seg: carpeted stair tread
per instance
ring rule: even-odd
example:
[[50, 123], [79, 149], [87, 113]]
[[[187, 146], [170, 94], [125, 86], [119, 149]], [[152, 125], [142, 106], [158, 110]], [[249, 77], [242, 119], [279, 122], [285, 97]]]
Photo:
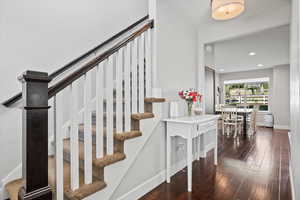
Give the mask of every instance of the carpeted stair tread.
[[149, 112], [145, 112], [147, 113], [141, 113], [133, 114], [132, 113], [131, 118], [135, 120], [140, 120], [152, 118], [154, 117], [154, 114]]
[[[112, 155], [104, 155], [104, 157], [97, 159], [96, 156], [96, 145], [92, 145], [92, 150], [93, 154], [92, 158], [93, 160], [93, 164], [97, 167], [104, 167], [108, 165], [112, 164], [121, 160], [125, 159], [125, 154], [120, 152], [116, 152]], [[79, 159], [80, 161], [84, 161], [84, 142], [80, 141], [79, 142]], [[70, 155], [70, 139], [65, 139], [64, 142], [64, 153], [68, 155]]]
[[5, 185], [5, 189], [6, 189], [9, 195], [10, 199], [11, 200], [18, 200], [18, 193], [20, 188], [22, 187], [23, 183], [23, 179], [19, 179], [12, 181]]
[[85, 198], [101, 190], [106, 187], [106, 186], [105, 182], [101, 181], [95, 181], [91, 184], [86, 185], [86, 184], [80, 186], [80, 188], [74, 191], [66, 191], [65, 194], [68, 198], [68, 199], [75, 200], [80, 200]]
[[[102, 169], [102, 174], [104, 167], [125, 159], [126, 157], [122, 150], [119, 153], [119, 149], [123, 149], [123, 142], [128, 139], [130, 139], [141, 136], [142, 134], [139, 130], [139, 120], [152, 118], [155, 116], [152, 112], [152, 103], [158, 103], [165, 102], [165, 98], [145, 98], [145, 113], [132, 114], [131, 117], [137, 128], [136, 130], [133, 125], [133, 131], [127, 132], [117, 133], [114, 129], [114, 140], [115, 138], [114, 149], [115, 153], [112, 155], [103, 155], [105, 156], [97, 160], [95, 155], [96, 149], [95, 145], [92, 146], [93, 155], [93, 164], [97, 170]], [[64, 193], [65, 199], [72, 200], [80, 200], [86, 198], [86, 197], [99, 191], [106, 187], [106, 184], [103, 180], [103, 173], [100, 177], [95, 174], [93, 169], [93, 183], [89, 184], [88, 185], [84, 184], [84, 174], [83, 170], [80, 170], [79, 179], [80, 188], [72, 192], [70, 185], [71, 176], [70, 171], [70, 164], [68, 161], [64, 160], [63, 164], [64, 172]], [[18, 193], [23, 184], [23, 179], [17, 179], [6, 184], [5, 187], [9, 194], [11, 200], [18, 200]], [[49, 156], [48, 161], [48, 174], [49, 184], [53, 189], [54, 193], [55, 179], [55, 159], [53, 156]], [[64, 159], [65, 159], [65, 155], [70, 156], [70, 139], [64, 139]], [[79, 158], [81, 162], [84, 161], [84, 142], [79, 140]], [[84, 134], [84, 125], [80, 123], [79, 128], [79, 134]], [[96, 126], [94, 123], [92, 126], [93, 138], [96, 133]], [[96, 116], [94, 111], [93, 114], [93, 123], [95, 122]], [[106, 131], [104, 127], [104, 140], [106, 137]], [[104, 113], [104, 120], [106, 116], [106, 113]], [[116, 117], [115, 111], [113, 116]], [[115, 98], [113, 103], [116, 103]], [[104, 104], [107, 102], [104, 100]]]
[[[84, 184], [84, 175], [82, 171], [80, 171], [79, 176], [79, 183], [80, 187], [76, 190], [72, 191], [71, 189], [70, 182], [71, 178], [70, 169], [70, 165], [68, 162], [64, 162], [64, 190], [64, 194], [67, 199], [72, 200], [79, 200], [84, 198], [106, 187], [106, 183], [103, 181], [93, 178], [93, 182], [90, 184]], [[49, 170], [48, 174], [49, 184], [52, 186], [56, 185], [55, 184], [55, 158], [51, 156], [50, 156], [48, 160]]]
[[140, 131], [135, 131], [133, 130], [129, 132], [117, 133], [114, 135], [114, 138], [118, 140], [122, 141], [138, 137], [142, 135], [142, 132]]
[[98, 167], [104, 167], [112, 164], [125, 159], [126, 157], [127, 156], [123, 153], [115, 153], [112, 155], [106, 155], [102, 158], [94, 160], [93, 159], [93, 164], [97, 166]]
[[[80, 188], [72, 192], [70, 185], [70, 176], [71, 178], [70, 171], [70, 164], [66, 162], [64, 162], [64, 194], [67, 199], [72, 200], [79, 200], [84, 198], [106, 187], [106, 183], [104, 181], [98, 180], [94, 177], [93, 183], [89, 184], [88, 185], [84, 184], [84, 176], [83, 172], [80, 172], [79, 179]], [[18, 200], [18, 193], [23, 184], [23, 179], [18, 179], [8, 183], [5, 187], [8, 192], [10, 199], [11, 200]], [[55, 174], [55, 159], [53, 156], [49, 156], [48, 159], [48, 176], [49, 184], [52, 188], [54, 193], [55, 193], [54, 188], [56, 182], [55, 179], [56, 179]]]
[[[154, 114], [150, 112], [144, 112], [146, 113], [141, 113], [131, 114], [131, 119], [136, 120], [140, 120], [144, 119], [153, 118], [154, 116]], [[96, 111], [93, 111], [92, 113], [93, 121], [93, 123], [96, 118]], [[105, 111], [103, 114], [103, 119], [106, 120], [107, 113]], [[113, 115], [114, 118], [116, 118], [116, 112], [114, 112]]]
[[164, 98], [159, 98], [149, 97], [151, 98], [146, 98], [144, 99], [145, 103], [161, 103], [166, 101], [166, 99]]
[[[143, 134], [139, 131], [133, 130], [128, 132], [116, 133], [116, 129], [114, 129], [114, 139], [122, 141], [129, 139], [130, 139], [141, 136]], [[84, 132], [84, 124], [80, 124], [79, 127], [79, 134], [83, 134]], [[92, 133], [94, 137], [96, 134], [96, 125], [92, 125]], [[103, 132], [104, 137], [106, 137], [107, 132], [106, 131], [106, 127], [105, 129], [104, 127]]]

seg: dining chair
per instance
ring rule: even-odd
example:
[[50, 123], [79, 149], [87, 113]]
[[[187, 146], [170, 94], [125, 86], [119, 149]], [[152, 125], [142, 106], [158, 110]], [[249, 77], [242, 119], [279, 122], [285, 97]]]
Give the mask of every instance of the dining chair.
[[257, 115], [257, 109], [253, 109], [253, 110], [250, 116], [250, 120], [249, 118], [247, 125], [248, 123], [247, 132], [247, 136], [249, 136], [249, 137], [254, 135], [256, 133], [257, 129], [256, 121]]
[[[232, 129], [234, 134], [233, 137], [236, 138], [239, 133], [240, 136], [242, 132], [243, 122], [239, 116], [236, 107], [230, 107], [230, 109], [228, 109], [228, 107], [223, 106], [225, 107], [222, 107], [221, 115], [222, 121], [222, 134], [225, 135], [225, 129], [226, 131], [226, 135], [229, 136], [231, 135]], [[227, 111], [226, 109], [227, 107]]]
[[[240, 105], [239, 103], [238, 108], [243, 109], [244, 109], [246, 112], [248, 108], [249, 110], [249, 104], [245, 103], [241, 104]], [[242, 121], [244, 118], [244, 116], [240, 115], [239, 116], [239, 117]]]

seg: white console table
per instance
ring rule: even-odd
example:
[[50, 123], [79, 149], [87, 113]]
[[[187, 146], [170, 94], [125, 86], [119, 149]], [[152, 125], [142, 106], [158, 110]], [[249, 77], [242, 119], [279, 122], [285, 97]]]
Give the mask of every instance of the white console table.
[[[167, 163], [167, 169], [166, 171], [167, 183], [170, 183], [171, 159], [171, 137], [179, 136], [187, 140], [187, 157], [188, 179], [188, 191], [191, 192], [192, 190], [192, 172], [193, 150], [192, 152], [193, 146], [193, 139], [196, 138], [200, 140], [200, 135], [208, 133], [210, 131], [215, 130], [215, 135], [214, 160], [214, 164], [217, 165], [217, 159], [218, 137], [218, 132], [217, 121], [220, 115], [201, 115], [199, 116], [181, 117], [164, 119], [163, 121], [166, 122], [167, 134], [167, 157], [166, 155]], [[197, 148], [199, 152], [201, 148]], [[196, 155], [199, 157], [199, 153]], [[200, 143], [196, 142], [200, 145]]]

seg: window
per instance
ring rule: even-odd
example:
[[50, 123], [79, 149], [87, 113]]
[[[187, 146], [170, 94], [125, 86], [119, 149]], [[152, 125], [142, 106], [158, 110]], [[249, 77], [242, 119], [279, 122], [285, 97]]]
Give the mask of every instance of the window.
[[224, 82], [225, 100], [225, 104], [230, 105], [235, 105], [237, 106], [243, 104], [247, 104], [251, 108], [257, 107], [260, 111], [268, 111], [269, 109], [269, 78], [261, 78], [259, 79], [236, 80], [226, 81]]

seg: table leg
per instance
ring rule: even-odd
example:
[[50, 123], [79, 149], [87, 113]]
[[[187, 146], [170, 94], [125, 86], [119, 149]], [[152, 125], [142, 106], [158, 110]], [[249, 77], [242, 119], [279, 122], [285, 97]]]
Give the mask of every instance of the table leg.
[[247, 118], [246, 120], [247, 116], [247, 113], [244, 113], [243, 116], [243, 126], [244, 132], [244, 136], [247, 136]]
[[197, 142], [197, 160], [199, 161], [200, 160], [201, 146], [201, 136], [200, 135], [196, 138]]
[[214, 155], [214, 164], [217, 165], [218, 163], [218, 126], [216, 126], [215, 135], [215, 140]]
[[188, 176], [188, 192], [191, 192], [192, 190], [192, 160], [193, 162], [192, 155], [192, 138], [188, 138], [187, 143], [187, 160]]
[[167, 164], [166, 162], [167, 166], [166, 169], [167, 183], [170, 183], [170, 177], [171, 173], [170, 175], [171, 165], [171, 138], [167, 133], [167, 154], [166, 152]]

